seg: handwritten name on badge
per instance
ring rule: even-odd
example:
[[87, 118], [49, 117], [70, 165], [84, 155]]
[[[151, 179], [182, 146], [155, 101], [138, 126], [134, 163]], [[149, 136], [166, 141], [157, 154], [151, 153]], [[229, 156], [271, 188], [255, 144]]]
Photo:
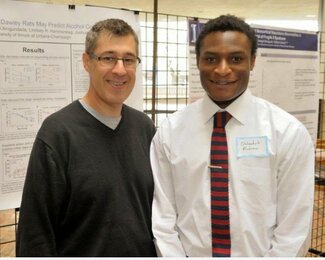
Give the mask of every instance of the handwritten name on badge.
[[269, 156], [268, 145], [266, 136], [261, 136], [257, 137], [240, 137], [236, 138], [237, 154], [237, 158], [246, 157], [265, 157]]

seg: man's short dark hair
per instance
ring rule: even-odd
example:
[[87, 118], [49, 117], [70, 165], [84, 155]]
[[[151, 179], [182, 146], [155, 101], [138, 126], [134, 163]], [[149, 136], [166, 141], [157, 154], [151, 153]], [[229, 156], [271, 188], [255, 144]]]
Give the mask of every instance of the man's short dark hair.
[[111, 18], [113, 19], [108, 19], [100, 21], [93, 25], [90, 31], [86, 34], [85, 51], [89, 54], [93, 52], [93, 51], [96, 47], [97, 41], [101, 32], [107, 33], [109, 35], [120, 36], [124, 36], [131, 35], [134, 37], [136, 44], [137, 49], [137, 53], [138, 53], [138, 49], [139, 41], [137, 35], [130, 25], [124, 21], [120, 19], [115, 19]]
[[244, 33], [248, 38], [251, 44], [251, 56], [256, 55], [257, 47], [257, 38], [255, 34], [255, 30], [248, 25], [244, 20], [233, 15], [222, 15], [216, 18], [210, 20], [205, 24], [196, 41], [195, 48], [197, 59], [200, 55], [200, 50], [202, 42], [206, 36], [213, 32], [217, 32], [219, 31], [223, 32], [228, 31], [236, 31]]

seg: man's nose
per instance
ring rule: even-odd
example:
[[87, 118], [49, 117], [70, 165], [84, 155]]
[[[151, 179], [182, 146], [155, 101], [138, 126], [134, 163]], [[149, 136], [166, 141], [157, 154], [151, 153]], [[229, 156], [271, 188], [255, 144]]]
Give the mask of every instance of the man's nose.
[[112, 72], [119, 75], [123, 75], [127, 73], [122, 59], [118, 59], [115, 64], [113, 68], [112, 67]]
[[224, 76], [230, 73], [231, 72], [231, 68], [226, 60], [221, 60], [217, 65], [214, 70], [215, 72], [216, 73], [222, 75], [220, 76]]

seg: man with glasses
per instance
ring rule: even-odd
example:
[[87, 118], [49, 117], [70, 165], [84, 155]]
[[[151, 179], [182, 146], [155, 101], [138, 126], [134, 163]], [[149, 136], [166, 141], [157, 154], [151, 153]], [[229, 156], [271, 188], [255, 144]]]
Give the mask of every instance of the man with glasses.
[[123, 104], [135, 86], [137, 64], [141, 63], [138, 54], [138, 38], [132, 28], [121, 19], [108, 19], [96, 23], [86, 35], [86, 48], [83, 58], [84, 69], [89, 73], [89, 90], [83, 98], [75, 101], [46, 119], [38, 133], [31, 154], [23, 193], [18, 226], [16, 256], [156, 256], [152, 239], [151, 222], [151, 208], [153, 192], [153, 181], [149, 158], [149, 146], [155, 131], [152, 121], [143, 113]]

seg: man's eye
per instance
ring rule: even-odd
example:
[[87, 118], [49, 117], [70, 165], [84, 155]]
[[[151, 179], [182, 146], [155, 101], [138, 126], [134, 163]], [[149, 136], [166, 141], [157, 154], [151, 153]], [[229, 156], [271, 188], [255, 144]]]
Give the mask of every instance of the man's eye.
[[241, 62], [242, 60], [242, 58], [237, 56], [231, 58], [232, 62], [237, 63]]
[[103, 56], [105, 57], [101, 57], [101, 61], [102, 60], [105, 62], [115, 62], [116, 58], [107, 56]]
[[135, 63], [135, 59], [133, 58], [123, 58], [124, 65], [125, 64], [131, 64]]
[[217, 59], [213, 57], [207, 57], [206, 60], [208, 63], [216, 63]]

